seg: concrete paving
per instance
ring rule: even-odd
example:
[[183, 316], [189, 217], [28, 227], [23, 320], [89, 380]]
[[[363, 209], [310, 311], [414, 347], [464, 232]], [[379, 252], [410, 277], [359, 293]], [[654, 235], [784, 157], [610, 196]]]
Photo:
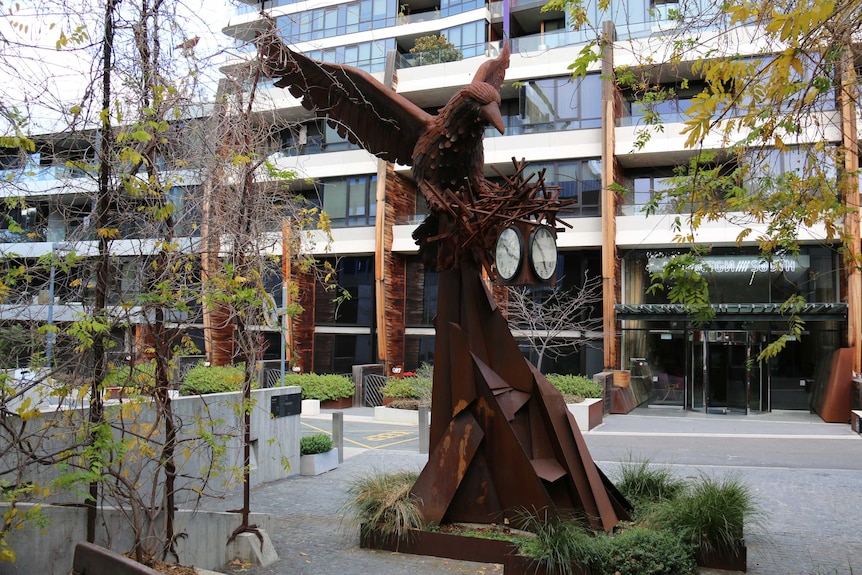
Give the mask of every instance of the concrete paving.
[[[862, 573], [862, 446], [862, 439], [846, 425], [824, 424], [817, 416], [802, 412], [777, 412], [760, 415], [707, 415], [682, 411], [639, 409], [625, 416], [606, 416], [602, 425], [584, 435], [596, 463], [613, 478], [622, 459], [647, 457], [687, 478], [706, 472], [719, 477], [732, 472], [751, 487], [764, 512], [759, 525], [747, 525], [746, 539], [749, 548], [748, 573], [755, 575], [830, 575]], [[420, 470], [428, 457], [417, 452], [347, 448], [342, 466], [318, 477], [295, 477], [258, 486], [252, 490], [252, 511], [269, 513], [279, 518], [279, 526], [270, 536], [280, 559], [267, 567], [253, 567], [237, 563], [223, 567], [225, 573], [313, 575], [333, 575], [363, 573], [369, 575], [436, 574], [502, 574], [502, 566], [359, 549], [357, 527], [346, 521], [343, 509], [351, 481], [364, 474], [409, 469]], [[206, 505], [217, 509], [237, 509], [242, 499], [238, 496]], [[345, 419], [372, 417], [370, 409], [345, 410]], [[742, 457], [733, 453], [743, 453], [748, 445], [753, 450]], [[720, 572], [704, 569], [703, 574]]]

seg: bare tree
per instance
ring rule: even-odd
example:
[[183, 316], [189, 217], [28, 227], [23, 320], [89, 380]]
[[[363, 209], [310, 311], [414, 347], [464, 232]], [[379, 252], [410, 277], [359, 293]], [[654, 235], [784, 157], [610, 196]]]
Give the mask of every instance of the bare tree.
[[600, 341], [602, 318], [596, 313], [602, 300], [601, 277], [590, 277], [586, 274], [580, 287], [565, 289], [559, 286], [536, 288], [524, 286], [510, 286], [507, 292], [508, 298], [507, 311], [510, 327], [517, 338], [525, 340], [536, 357], [535, 366], [541, 370], [544, 358], [554, 359], [571, 354], [579, 347], [594, 345], [594, 341]]

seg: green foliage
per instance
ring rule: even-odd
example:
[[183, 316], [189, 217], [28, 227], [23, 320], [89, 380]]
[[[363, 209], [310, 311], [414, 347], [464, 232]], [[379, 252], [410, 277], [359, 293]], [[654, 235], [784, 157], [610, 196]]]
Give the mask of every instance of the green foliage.
[[391, 398], [410, 398], [417, 399], [420, 397], [420, 393], [416, 386], [416, 378], [412, 377], [406, 377], [400, 378], [392, 377], [387, 380], [385, 385], [379, 388], [384, 397]]
[[414, 47], [409, 50], [410, 54], [415, 54], [415, 60], [418, 65], [425, 65], [457, 61], [463, 59], [463, 54], [453, 43], [449, 42], [445, 34], [420, 37], [416, 39]]
[[134, 387], [140, 389], [153, 389], [155, 386], [155, 360], [144, 363], [114, 365], [108, 368], [108, 372], [103, 381], [103, 387]]
[[329, 452], [329, 451], [333, 449], [333, 443], [331, 437], [324, 433], [304, 436], [300, 438], [300, 455], [311, 455]]
[[636, 512], [666, 500], [673, 499], [685, 491], [685, 482], [675, 477], [668, 468], [652, 466], [649, 459], [637, 461], [629, 460], [621, 464], [620, 473], [620, 478], [615, 484], [617, 488], [622, 494], [635, 508]]
[[760, 513], [750, 489], [737, 478], [732, 476], [720, 479], [703, 475], [685, 492], [677, 497], [666, 500], [656, 506], [647, 520], [652, 527], [672, 530], [688, 544], [708, 548], [717, 548], [728, 547], [743, 540], [745, 522], [757, 521]]
[[669, 302], [675, 304], [681, 304], [694, 323], [700, 325], [710, 321], [716, 313], [710, 304], [709, 282], [703, 272], [709, 272], [709, 267], [703, 263], [696, 251], [673, 255], [661, 270], [653, 272], [650, 285], [646, 293], [653, 294], [659, 291], [666, 291]]
[[677, 534], [661, 530], [650, 530], [639, 527], [630, 527], [611, 537], [602, 536], [595, 540], [600, 551], [597, 555], [602, 556], [601, 569], [591, 564], [591, 571], [597, 573], [612, 573], [616, 575], [693, 575], [697, 573], [697, 567], [692, 547], [681, 541]]
[[419, 476], [416, 472], [402, 471], [396, 473], [388, 474], [377, 472], [361, 477], [353, 481], [348, 490], [349, 498], [344, 508], [348, 516], [359, 524], [363, 530], [378, 529], [385, 535], [400, 537], [412, 529], [422, 528], [423, 522], [422, 515], [418, 507], [416, 497], [409, 492]]
[[355, 394], [355, 385], [350, 377], [334, 374], [317, 374], [311, 373], [303, 374], [285, 373], [285, 386], [299, 386], [302, 390], [302, 399], [335, 400], [340, 398], [351, 397]]
[[585, 526], [584, 522], [573, 519], [554, 518], [546, 520], [541, 519], [530, 513], [523, 513], [518, 519], [525, 529], [534, 533], [535, 537], [526, 540], [518, 549], [521, 554], [531, 558], [535, 566], [560, 575], [571, 575], [576, 572], [576, 564], [597, 565], [601, 563], [602, 550], [597, 544], [593, 533]]
[[[244, 368], [240, 366], [209, 366], [199, 365], [190, 369], [181, 385], [180, 389], [181, 395], [192, 395], [242, 391], [244, 379]], [[257, 382], [252, 382], [254, 388]]]
[[571, 375], [549, 374], [546, 377], [550, 383], [564, 395], [577, 396], [583, 398], [601, 398], [603, 395], [602, 385], [593, 381], [588, 377], [581, 375]]

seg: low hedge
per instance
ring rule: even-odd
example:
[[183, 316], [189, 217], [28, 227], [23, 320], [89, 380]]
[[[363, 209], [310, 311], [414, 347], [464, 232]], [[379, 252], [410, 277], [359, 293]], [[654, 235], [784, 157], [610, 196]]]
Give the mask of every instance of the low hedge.
[[[244, 368], [240, 366], [210, 366], [198, 365], [188, 371], [180, 388], [181, 395], [199, 395], [217, 393], [241, 391], [244, 379]], [[257, 381], [252, 381], [252, 387], [257, 388]]]
[[419, 399], [420, 393], [415, 384], [416, 377], [409, 377], [397, 378], [393, 377], [388, 379], [386, 383], [379, 389], [384, 397], [390, 398], [413, 399]]
[[323, 433], [304, 436], [300, 438], [300, 455], [313, 455], [327, 452], [333, 449], [333, 443], [331, 437]]
[[331, 400], [355, 396], [355, 385], [351, 378], [343, 375], [306, 373], [301, 374], [285, 373], [285, 386], [301, 386], [302, 399]]
[[601, 398], [603, 395], [603, 390], [601, 384], [595, 382], [583, 375], [568, 375], [550, 374], [546, 376], [549, 382], [555, 387], [564, 395], [572, 395], [584, 398]]

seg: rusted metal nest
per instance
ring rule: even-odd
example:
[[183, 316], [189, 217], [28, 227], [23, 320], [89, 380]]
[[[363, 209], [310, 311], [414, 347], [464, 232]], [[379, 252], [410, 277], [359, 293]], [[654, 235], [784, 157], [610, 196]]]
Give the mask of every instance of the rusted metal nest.
[[425, 229], [413, 235], [419, 242], [427, 244], [439, 243], [437, 263], [438, 270], [457, 269], [463, 257], [471, 257], [492, 276], [493, 272], [490, 258], [499, 233], [505, 228], [515, 223], [521, 223], [532, 226], [547, 225], [557, 231], [562, 231], [558, 224], [570, 228], [570, 224], [558, 218], [558, 213], [566, 207], [577, 203], [577, 198], [559, 198], [560, 187], [545, 184], [545, 170], [526, 175], [527, 161], [511, 158], [516, 172], [508, 176], [493, 168], [502, 179], [501, 183], [484, 180], [482, 189], [476, 190], [423, 188], [436, 218], [431, 219]]

